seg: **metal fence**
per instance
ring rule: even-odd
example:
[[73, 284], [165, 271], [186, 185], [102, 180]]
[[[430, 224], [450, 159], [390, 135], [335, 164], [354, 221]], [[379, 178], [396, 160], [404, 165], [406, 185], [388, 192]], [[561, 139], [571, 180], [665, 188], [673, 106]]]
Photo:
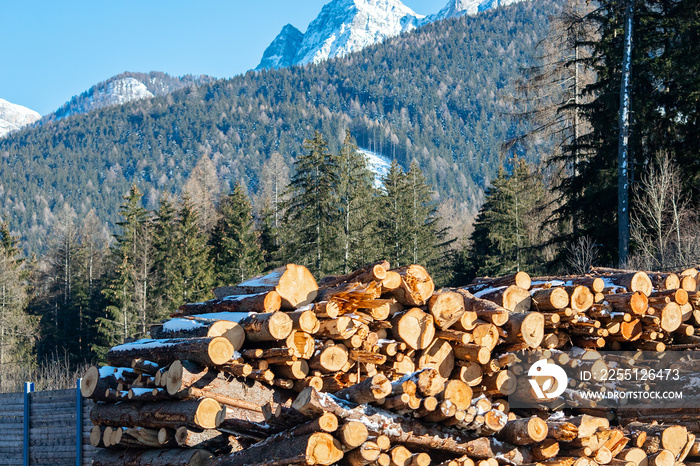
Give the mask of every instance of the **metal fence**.
[[26, 383], [24, 393], [0, 394], [0, 465], [74, 465], [78, 466], [91, 464], [92, 456], [96, 449], [90, 445], [89, 437], [92, 426], [89, 417], [91, 402], [80, 397], [80, 379], [75, 389], [34, 392], [33, 383]]

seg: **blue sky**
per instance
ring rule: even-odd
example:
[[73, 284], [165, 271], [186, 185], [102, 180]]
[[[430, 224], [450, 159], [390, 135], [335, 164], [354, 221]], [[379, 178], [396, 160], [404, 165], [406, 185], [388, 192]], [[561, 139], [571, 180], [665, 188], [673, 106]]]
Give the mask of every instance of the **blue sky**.
[[[263, 52], [285, 23], [291, 23], [303, 31], [328, 0], [208, 0], [190, 1], [168, 0], [124, 1], [106, 0], [62, 1], [0, 0], [1, 39], [4, 45], [0, 62], [0, 98], [25, 106], [44, 114], [51, 112], [71, 98], [96, 84], [124, 71], [142, 72], [162, 71], [172, 75], [205, 74], [221, 78], [235, 76], [257, 66]], [[436, 13], [448, 0], [402, 0], [405, 4], [420, 14]]]

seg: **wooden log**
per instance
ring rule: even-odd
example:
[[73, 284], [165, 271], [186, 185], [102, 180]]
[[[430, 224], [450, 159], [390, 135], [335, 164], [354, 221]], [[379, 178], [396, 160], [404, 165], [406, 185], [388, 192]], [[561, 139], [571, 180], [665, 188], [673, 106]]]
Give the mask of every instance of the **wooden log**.
[[293, 323], [291, 318], [286, 314], [282, 312], [274, 312], [272, 313], [265, 313], [251, 314], [239, 322], [245, 331], [247, 340], [252, 341], [277, 341], [286, 339], [290, 334], [293, 328]]
[[[465, 327], [469, 327], [471, 323], [477, 318], [493, 324], [497, 326], [503, 326], [509, 317], [509, 313], [507, 309], [493, 302], [486, 299], [478, 298], [465, 289], [458, 288], [454, 290], [462, 295], [466, 315], [462, 315], [459, 322]], [[469, 319], [468, 323], [462, 323], [465, 317]], [[465, 328], [465, 330], [471, 330], [471, 328]]]
[[386, 277], [381, 281], [382, 294], [390, 293], [395, 291], [401, 287], [402, 278], [400, 274], [392, 270], [386, 272]]
[[92, 464], [96, 466], [184, 466], [202, 466], [212, 457], [211, 453], [205, 450], [197, 449], [131, 449], [123, 450], [101, 449], [93, 455]]
[[552, 287], [550, 288], [542, 288], [534, 290], [531, 295], [533, 302], [539, 311], [553, 311], [566, 308], [569, 304], [570, 300], [569, 295], [563, 287]]
[[674, 273], [651, 272], [647, 272], [647, 274], [651, 280], [654, 289], [661, 290], [672, 290], [679, 289], [680, 285], [680, 280], [678, 276]]
[[108, 399], [105, 394], [109, 390], [115, 390], [118, 384], [123, 382], [130, 383], [139, 375], [131, 369], [125, 367], [103, 366], [105, 367], [90, 366], [83, 376], [81, 387], [81, 393], [84, 398], [89, 398], [98, 401], [103, 401]]
[[461, 316], [465, 311], [464, 300], [461, 294], [451, 291], [440, 291], [431, 296], [427, 303], [428, 309], [433, 316], [435, 324], [442, 330], [446, 330], [459, 320]]
[[233, 357], [234, 350], [232, 345], [226, 337], [207, 337], [205, 338], [193, 338], [162, 340], [155, 340], [147, 339], [115, 346], [108, 351], [107, 360], [111, 365], [120, 366], [130, 366], [132, 359], [145, 358], [163, 366], [169, 364], [178, 359], [186, 359], [207, 366], [214, 366], [225, 363]]
[[649, 296], [653, 290], [653, 285], [651, 280], [645, 272], [637, 272], [633, 271], [624, 273], [613, 273], [609, 274], [602, 272], [600, 268], [592, 268], [593, 273], [604, 273], [603, 277], [606, 281], [625, 288], [630, 292], [641, 292], [647, 296]]
[[483, 393], [490, 395], [501, 396], [501, 395], [506, 396], [510, 395], [517, 390], [517, 379], [514, 373], [508, 370], [502, 370], [497, 372], [484, 375], [482, 382], [483, 390], [482, 388]]
[[352, 466], [358, 466], [370, 464], [376, 460], [382, 452], [376, 442], [371, 441], [367, 441], [358, 447], [359, 448], [354, 449], [347, 454], [345, 458], [346, 463]]
[[491, 353], [487, 347], [475, 344], [455, 344], [452, 345], [455, 358], [480, 364], [487, 364], [491, 357]]
[[159, 428], [166, 427], [176, 428], [182, 425], [189, 425], [202, 428], [216, 428], [222, 419], [223, 411], [220, 404], [213, 399], [205, 398], [200, 400], [152, 402], [145, 403], [139, 402], [124, 402], [117, 404], [96, 404], [91, 411], [90, 418], [94, 425], [137, 427], [138, 426]]
[[641, 292], [638, 291], [630, 293], [607, 294], [604, 300], [611, 305], [614, 310], [621, 312], [630, 312], [634, 314], [641, 315], [645, 314], [648, 308], [648, 298]]
[[423, 306], [433, 294], [434, 290], [434, 284], [430, 276], [423, 266], [413, 264], [392, 270], [401, 276], [401, 285], [395, 290], [390, 292], [390, 295], [394, 297], [400, 303], [406, 306]]
[[411, 348], [415, 350], [419, 350], [427, 348], [433, 341], [435, 333], [434, 321], [433, 316], [424, 312], [418, 308], [411, 308], [403, 312], [397, 314], [391, 319], [392, 327], [392, 333], [396, 339], [404, 342]]
[[478, 362], [464, 361], [457, 360], [455, 362], [456, 366], [451, 377], [456, 378], [466, 383], [471, 387], [475, 387], [481, 384], [483, 377], [483, 372], [481, 366]]
[[627, 462], [631, 462], [638, 466], [647, 466], [647, 454], [642, 449], [637, 447], [629, 448], [623, 450], [618, 454], [616, 458], [623, 460]]
[[531, 284], [531, 277], [525, 272], [520, 272], [501, 277], [492, 278], [490, 277], [476, 277], [467, 288], [472, 288], [477, 290], [481, 289], [501, 287], [506, 287], [511, 285], [515, 285], [526, 290], [530, 288]]
[[276, 291], [281, 299], [281, 308], [286, 309], [293, 309], [308, 304], [314, 300], [318, 291], [318, 285], [312, 274], [303, 266], [292, 264], [288, 264], [272, 271], [266, 275], [255, 277], [236, 286], [226, 287], [220, 287], [213, 290], [217, 299], [222, 299], [226, 296], [248, 294], [253, 294]]
[[346, 364], [348, 362], [349, 356], [347, 348], [341, 344], [336, 345], [328, 345], [318, 348], [315, 353], [309, 361], [309, 368], [320, 371], [324, 373], [329, 373], [341, 370]]
[[319, 288], [324, 288], [331, 287], [348, 282], [353, 282], [368, 283], [372, 281], [380, 282], [385, 278], [390, 267], [389, 262], [385, 260], [382, 260], [375, 263], [366, 265], [355, 270], [348, 274], [336, 276], [325, 277], [318, 282]]
[[363, 423], [358, 421], [354, 421], [350, 420], [343, 423], [338, 432], [338, 438], [344, 447], [349, 450], [350, 449], [356, 448], [363, 444], [368, 438], [369, 434], [367, 426]]
[[155, 375], [160, 367], [155, 363], [142, 358], [137, 359], [133, 360], [131, 366], [134, 371], [141, 374]]
[[300, 310], [292, 312], [288, 312], [287, 315], [292, 319], [293, 329], [305, 332], [313, 335], [318, 329], [320, 324], [318, 318], [313, 310], [305, 309], [307, 310]]
[[661, 450], [649, 456], [648, 461], [649, 466], [674, 466], [675, 462], [675, 455], [671, 452], [667, 450]]
[[182, 426], [177, 429], [174, 436], [174, 440], [178, 446], [186, 448], [199, 448], [219, 453], [229, 453], [232, 451], [238, 451], [250, 445], [247, 441], [242, 443], [233, 436], [215, 429], [194, 429], [186, 426]]
[[390, 395], [392, 390], [392, 385], [385, 375], [378, 374], [367, 378], [361, 382], [346, 388], [334, 394], [337, 398], [347, 400], [359, 404], [364, 404], [374, 402], [378, 400], [383, 399]]
[[281, 307], [281, 300], [280, 296], [275, 290], [252, 294], [245, 294], [226, 296], [222, 298], [199, 303], [182, 304], [172, 316], [174, 317], [189, 316], [201, 314], [224, 312], [255, 312], [266, 313], [279, 311]]
[[470, 406], [472, 398], [473, 392], [470, 386], [464, 382], [459, 380], [448, 380], [445, 384], [445, 389], [437, 395], [437, 399], [440, 401], [448, 401], [454, 405], [457, 410], [465, 410]]
[[338, 461], [343, 457], [340, 442], [327, 433], [323, 432], [316, 432], [308, 435], [281, 439], [277, 442], [269, 443], [263, 442], [221, 458], [219, 462], [223, 464], [240, 465], [303, 465], [307, 464], [330, 465]]
[[437, 338], [425, 349], [421, 353], [418, 360], [418, 366], [422, 368], [429, 367], [436, 369], [441, 376], [446, 379], [450, 376], [454, 367], [454, 352], [452, 346], [445, 340]]
[[584, 312], [591, 308], [594, 303], [594, 296], [588, 287], [580, 285], [575, 286], [570, 286], [564, 287], [570, 297], [570, 306], [574, 312]]
[[544, 337], [544, 328], [545, 320], [542, 314], [537, 312], [528, 312], [530, 313], [511, 314], [510, 318], [503, 327], [507, 334], [506, 343], [511, 344], [524, 343], [532, 348], [537, 348], [541, 343]]
[[514, 445], [530, 445], [538, 443], [542, 441], [547, 437], [548, 431], [548, 427], [546, 422], [540, 418], [535, 416], [527, 417], [508, 422], [504, 428], [498, 434], [498, 438]]
[[559, 442], [553, 439], [546, 439], [536, 445], [532, 445], [531, 448], [533, 459], [537, 461], [543, 461], [555, 458], [559, 454], [560, 448]]
[[485, 290], [479, 293], [478, 297], [492, 301], [501, 306], [513, 312], [524, 312], [529, 311], [532, 301], [531, 297], [528, 291], [514, 285], [512, 285], [505, 288], [498, 288], [491, 290]]

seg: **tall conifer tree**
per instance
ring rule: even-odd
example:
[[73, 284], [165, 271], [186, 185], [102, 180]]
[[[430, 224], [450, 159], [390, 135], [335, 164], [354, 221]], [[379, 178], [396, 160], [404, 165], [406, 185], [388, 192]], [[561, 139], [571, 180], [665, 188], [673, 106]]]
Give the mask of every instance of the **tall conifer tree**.
[[263, 263], [262, 253], [254, 226], [251, 203], [240, 183], [220, 202], [219, 213], [219, 219], [212, 232], [210, 243], [212, 247], [210, 253], [214, 263], [215, 275], [220, 284], [236, 284], [261, 272]]
[[339, 262], [337, 255], [340, 232], [339, 228], [338, 189], [340, 178], [339, 173], [338, 156], [330, 153], [326, 142], [320, 132], [316, 131], [312, 139], [305, 140], [304, 147], [306, 152], [298, 157], [294, 164], [295, 172], [287, 190], [288, 200], [285, 204], [286, 210], [284, 218], [286, 230], [286, 257], [290, 260], [306, 265], [319, 276], [335, 273], [339, 268]]

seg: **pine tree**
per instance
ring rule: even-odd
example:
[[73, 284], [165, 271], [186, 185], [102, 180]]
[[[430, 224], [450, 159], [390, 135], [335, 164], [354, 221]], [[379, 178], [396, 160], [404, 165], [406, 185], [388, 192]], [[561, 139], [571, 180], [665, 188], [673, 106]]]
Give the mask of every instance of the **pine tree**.
[[185, 195], [182, 200], [175, 237], [177, 241], [175, 268], [177, 276], [172, 289], [177, 293], [177, 300], [174, 304], [178, 306], [184, 303], [204, 300], [209, 296], [213, 281], [213, 268], [209, 256], [210, 248], [207, 243], [208, 238], [199, 230], [198, 215], [189, 198]]
[[257, 274], [262, 271], [263, 259], [253, 221], [251, 204], [240, 182], [220, 203], [219, 212], [219, 219], [212, 232], [210, 243], [212, 247], [210, 252], [214, 265], [215, 276], [220, 284], [234, 284], [239, 283]]
[[258, 241], [262, 255], [263, 261], [263, 270], [273, 269], [281, 265], [280, 254], [279, 227], [275, 226], [275, 212], [269, 202], [265, 202], [263, 206], [258, 213], [256, 220], [256, 226], [258, 237]]
[[287, 260], [298, 262], [309, 267], [311, 271], [319, 276], [327, 275], [339, 271], [339, 261], [337, 256], [339, 235], [339, 219], [338, 198], [339, 172], [338, 157], [330, 153], [326, 142], [321, 134], [317, 130], [313, 138], [305, 140], [303, 148], [308, 152], [299, 156], [294, 164], [295, 172], [287, 189], [288, 199], [285, 203], [285, 256]]
[[345, 137], [338, 159], [340, 171], [339, 182], [340, 212], [343, 228], [340, 238], [342, 250], [342, 273], [348, 273], [355, 268], [369, 262], [376, 256], [377, 252], [371, 237], [376, 225], [376, 215], [372, 211], [375, 204], [375, 198], [373, 184], [373, 175], [367, 165], [367, 158], [359, 152], [356, 143], [347, 129]]

